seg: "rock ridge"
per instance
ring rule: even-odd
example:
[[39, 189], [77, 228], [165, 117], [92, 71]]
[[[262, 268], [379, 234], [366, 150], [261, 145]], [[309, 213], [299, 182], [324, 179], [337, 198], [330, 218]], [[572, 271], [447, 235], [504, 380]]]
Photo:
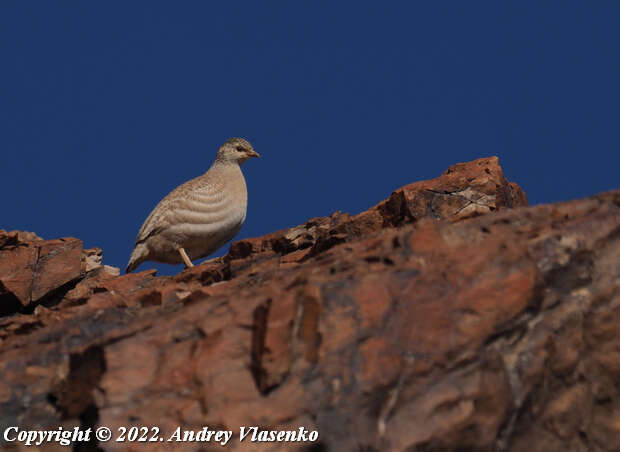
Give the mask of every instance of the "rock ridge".
[[[610, 451], [620, 449], [620, 328], [620, 190], [574, 201], [529, 207], [525, 193], [517, 184], [506, 180], [496, 156], [450, 166], [440, 177], [403, 186], [377, 205], [355, 216], [339, 212], [260, 237], [233, 242], [227, 255], [171, 276], [156, 276], [154, 270], [120, 276], [117, 269], [103, 265], [101, 249], [84, 250], [78, 238], [44, 240], [32, 233], [0, 231], [0, 430], [16, 424], [23, 428], [121, 427], [152, 425], [169, 434], [177, 427], [196, 430], [206, 426], [234, 431], [229, 450], [382, 451]], [[295, 430], [301, 427], [320, 432], [315, 443], [252, 443], [239, 440], [239, 427], [256, 425], [266, 429]], [[79, 446], [85, 450], [165, 450], [170, 444], [93, 442]], [[197, 450], [196, 443], [174, 443], [174, 450]]]

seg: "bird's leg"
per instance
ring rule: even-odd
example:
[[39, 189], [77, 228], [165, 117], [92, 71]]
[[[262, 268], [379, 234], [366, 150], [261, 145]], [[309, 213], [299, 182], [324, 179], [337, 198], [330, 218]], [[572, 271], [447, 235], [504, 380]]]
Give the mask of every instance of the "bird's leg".
[[183, 247], [180, 247], [178, 250], [187, 268], [190, 268], [195, 266], [193, 264], [187, 255], [186, 252]]

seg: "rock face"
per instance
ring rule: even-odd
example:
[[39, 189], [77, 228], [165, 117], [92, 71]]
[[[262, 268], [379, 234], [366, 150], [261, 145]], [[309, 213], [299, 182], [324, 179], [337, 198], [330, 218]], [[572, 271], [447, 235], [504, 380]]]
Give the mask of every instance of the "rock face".
[[[620, 451], [620, 190], [566, 203], [529, 207], [523, 190], [506, 180], [495, 157], [452, 166], [439, 178], [402, 187], [377, 206], [355, 216], [337, 213], [327, 218], [314, 218], [300, 226], [232, 244], [228, 254], [171, 277], [156, 277], [152, 271], [120, 276], [101, 264], [99, 250], [82, 251], [79, 239], [44, 240], [24, 233], [0, 233], [0, 428], [47, 429], [106, 426], [116, 432], [119, 426], [157, 426], [166, 438], [179, 426], [184, 430], [225, 429], [236, 434], [226, 447], [235, 451], [588, 451]], [[238, 440], [241, 426], [277, 430], [317, 430], [320, 437], [313, 443], [255, 443]], [[216, 450], [218, 443], [98, 442], [94, 439], [77, 447], [86, 450]]]

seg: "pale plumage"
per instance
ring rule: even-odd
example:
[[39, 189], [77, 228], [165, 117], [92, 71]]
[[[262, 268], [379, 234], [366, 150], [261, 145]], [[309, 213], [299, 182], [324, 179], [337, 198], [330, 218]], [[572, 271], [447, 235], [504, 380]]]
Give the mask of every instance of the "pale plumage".
[[240, 165], [250, 158], [260, 156], [253, 149], [249, 142], [240, 138], [232, 138], [220, 147], [215, 161], [206, 173], [179, 186], [164, 198], [153, 210], [140, 229], [126, 270], [127, 274], [135, 269], [143, 262], [149, 260], [173, 264], [184, 262], [188, 267], [193, 265], [190, 261], [208, 256], [229, 241], [237, 234], [245, 219], [247, 204], [247, 189]]

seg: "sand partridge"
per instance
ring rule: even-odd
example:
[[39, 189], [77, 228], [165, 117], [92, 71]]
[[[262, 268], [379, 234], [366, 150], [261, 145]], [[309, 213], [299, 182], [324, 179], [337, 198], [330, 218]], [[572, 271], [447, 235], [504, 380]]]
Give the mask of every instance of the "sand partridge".
[[138, 234], [126, 271], [128, 273], [134, 270], [143, 262], [148, 260], [172, 264], [184, 262], [187, 267], [193, 267], [192, 260], [208, 256], [233, 238], [239, 231], [246, 217], [247, 199], [247, 190], [245, 181], [240, 165], [250, 158], [260, 156], [244, 138], [231, 138], [222, 145], [213, 164], [206, 173], [179, 186], [164, 198], [153, 210], [143, 224]]

